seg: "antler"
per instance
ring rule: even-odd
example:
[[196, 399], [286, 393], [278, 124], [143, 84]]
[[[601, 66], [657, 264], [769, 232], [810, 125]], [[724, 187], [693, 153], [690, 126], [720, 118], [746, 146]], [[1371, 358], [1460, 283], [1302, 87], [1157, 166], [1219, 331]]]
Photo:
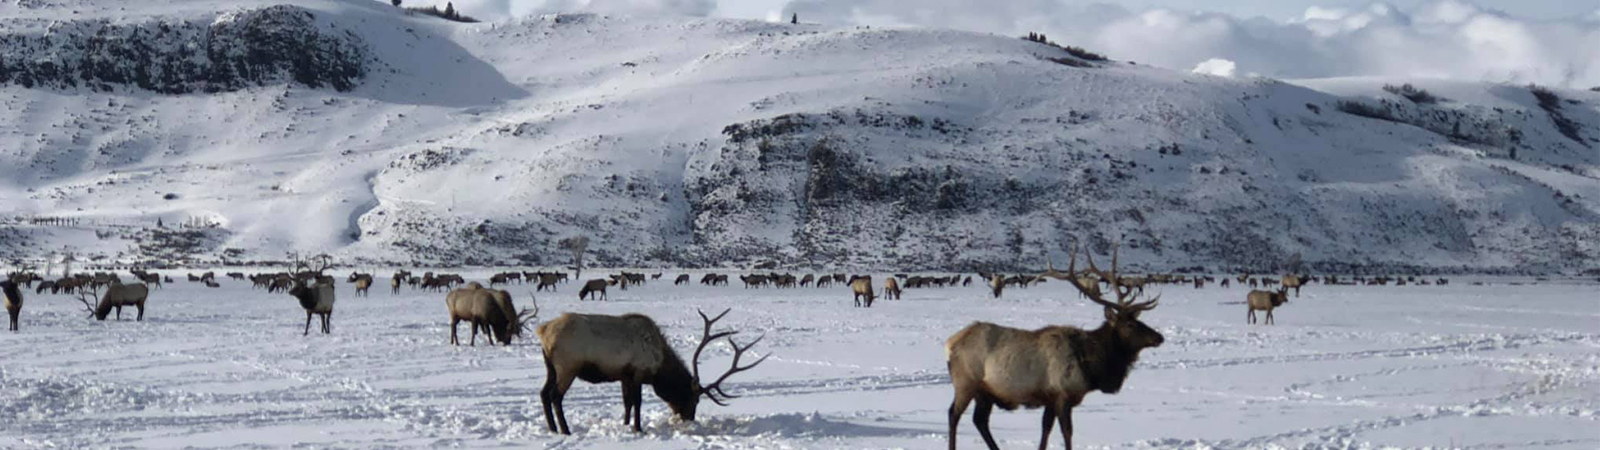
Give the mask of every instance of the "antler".
[[[700, 386], [700, 391], [709, 399], [718, 405], [727, 406], [726, 399], [738, 398], [722, 390], [721, 384], [734, 374], [746, 371], [765, 361], [770, 354], [763, 356], [751, 364], [740, 366], [739, 362], [745, 352], [764, 339], [764, 335], [741, 347], [731, 336], [738, 333], [737, 331], [724, 331], [713, 334], [711, 331], [714, 323], [723, 318], [732, 308], [725, 310], [713, 318], [708, 317], [703, 311], [697, 311], [704, 321], [704, 328], [702, 341], [696, 349], [693, 355], [693, 373], [696, 384]], [[726, 336], [730, 345], [734, 350], [733, 360], [730, 369], [711, 384], [700, 384], [700, 377], [698, 364], [700, 355], [705, 347], [715, 340]]]
[[93, 297], [98, 298], [98, 288], [93, 288], [86, 284], [78, 287], [78, 294], [77, 299], [85, 306], [89, 316], [93, 317], [95, 313], [94, 305], [89, 301], [85, 294], [88, 293]]
[[1098, 286], [1086, 286], [1076, 275], [1075, 266], [1078, 243], [1074, 242], [1068, 269], [1063, 278], [1061, 273], [1054, 270], [1053, 263], [1049, 265], [1049, 270], [1040, 276], [1047, 276], [1068, 281], [1093, 302], [1121, 312], [1133, 312], [1150, 310], [1157, 306], [1160, 298], [1159, 294], [1148, 301], [1136, 302], [1135, 290], [1131, 287], [1124, 286], [1117, 270], [1120, 245], [1114, 245], [1112, 265], [1109, 273], [1100, 269], [1094, 264], [1091, 253], [1086, 256], [1089, 266], [1087, 271], [1109, 284], [1117, 298], [1115, 303], [1105, 300]]
[[539, 306], [537, 304], [536, 298], [532, 292], [529, 292], [529, 297], [532, 308], [531, 312], [528, 308], [524, 308], [517, 313], [517, 320], [519, 324], [519, 329], [524, 326], [525, 326], [528, 321], [538, 319]]

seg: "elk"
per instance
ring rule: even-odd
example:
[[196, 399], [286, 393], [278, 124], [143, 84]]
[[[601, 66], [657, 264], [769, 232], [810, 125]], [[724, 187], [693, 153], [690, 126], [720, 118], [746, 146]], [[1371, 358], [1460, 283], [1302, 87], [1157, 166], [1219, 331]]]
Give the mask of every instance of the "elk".
[[[575, 378], [596, 384], [619, 381], [623, 384], [624, 424], [631, 424], [635, 432], [641, 432], [642, 385], [651, 384], [657, 396], [682, 420], [693, 421], [702, 395], [718, 405], [727, 406], [726, 401], [738, 397], [725, 392], [721, 384], [731, 376], [755, 368], [771, 354], [766, 355], [747, 365], [739, 365], [744, 353], [761, 341], [761, 337], [741, 346], [731, 338], [737, 331], [712, 332], [714, 324], [730, 311], [726, 310], [712, 319], [699, 311], [704, 323], [702, 339], [693, 353], [690, 367], [686, 367], [654, 321], [647, 316], [636, 314], [617, 316], [567, 313], [536, 328], [542, 344], [547, 376], [540, 397], [549, 429], [564, 434], [571, 434], [565, 417], [563, 399]], [[734, 352], [731, 368], [712, 383], [704, 384], [699, 372], [699, 357], [708, 344], [726, 337]]]
[[368, 292], [373, 282], [372, 274], [360, 274], [352, 273], [352, 274], [348, 281], [355, 285], [355, 296], [368, 296]]
[[[857, 307], [866, 307], [870, 308], [875, 298], [875, 293], [872, 287], [872, 281], [870, 276], [860, 276], [852, 278], [848, 284], [852, 291], [854, 296], [854, 305]], [[863, 297], [865, 301], [863, 306]]]
[[816, 278], [814, 286], [818, 288], [830, 287], [832, 283], [832, 279], [831, 276], [821, 276]]
[[474, 281], [463, 288], [450, 291], [446, 297], [446, 304], [451, 318], [451, 345], [459, 345], [457, 328], [461, 321], [468, 321], [471, 328], [470, 346], [475, 346], [476, 337], [480, 329], [487, 335], [491, 346], [498, 340], [502, 345], [509, 345], [513, 338], [520, 335], [527, 321], [537, 317], [538, 307], [535, 300], [532, 312], [527, 310], [517, 311], [508, 292], [503, 290], [485, 289]]
[[1299, 297], [1301, 287], [1304, 280], [1300, 277], [1292, 274], [1282, 276], [1281, 281], [1282, 287], [1286, 290], [1292, 288], [1295, 292], [1295, 297]]
[[989, 283], [992, 292], [993, 298], [997, 299], [1001, 297], [1005, 284], [1005, 278], [999, 274], [990, 275]]
[[883, 294], [885, 298], [888, 299], [899, 300], [901, 296], [901, 289], [898, 284], [897, 280], [893, 277], [889, 277], [885, 279]]
[[679, 274], [674, 281], [674, 285], [685, 285], [690, 283], [691, 277], [687, 274]]
[[0, 281], [0, 294], [3, 294], [4, 300], [4, 306], [9, 316], [9, 330], [14, 332], [19, 331], [19, 318], [24, 299], [23, 295], [16, 282], [9, 280]]
[[309, 285], [304, 280], [295, 282], [294, 286], [287, 291], [289, 295], [295, 297], [306, 312], [306, 321], [304, 335], [308, 335], [313, 315], [320, 316], [321, 326], [320, 330], [324, 334], [331, 334], [331, 315], [336, 298], [334, 284], [321, 280]]
[[536, 286], [536, 291], [542, 291], [547, 287], [551, 292], [555, 292], [557, 284], [560, 279], [559, 274], [547, 273], [542, 273], [538, 275], [538, 283]]
[[608, 284], [607, 280], [598, 278], [587, 281], [579, 293], [580, 300], [585, 300], [592, 293], [597, 293], [599, 300], [606, 300], [606, 288]]
[[[999, 449], [987, 425], [993, 407], [1011, 410], [1019, 407], [1044, 409], [1040, 449], [1046, 448], [1051, 429], [1058, 420], [1066, 447], [1071, 448], [1072, 429], [1071, 412], [1088, 393], [1096, 390], [1110, 394], [1118, 393], [1143, 349], [1161, 346], [1165, 338], [1161, 334], [1138, 320], [1139, 314], [1157, 307], [1159, 296], [1146, 301], [1136, 301], [1139, 294], [1134, 288], [1123, 286], [1116, 275], [1117, 252], [1114, 248], [1111, 273], [1101, 272], [1089, 257], [1089, 271], [1109, 283], [1117, 297], [1114, 303], [1097, 294], [1088, 299], [1104, 307], [1105, 321], [1093, 331], [1067, 326], [1050, 326], [1030, 331], [977, 321], [956, 333], [946, 343], [949, 371], [955, 394], [948, 414], [948, 446], [955, 450], [957, 425], [969, 404], [976, 401], [973, 422], [990, 450]], [[1067, 273], [1056, 272], [1052, 267], [1040, 276], [1065, 280], [1087, 296], [1091, 293], [1075, 274], [1076, 245]]]
[[798, 283], [800, 287], [807, 287], [811, 285], [815, 280], [814, 275], [808, 274], [800, 279]]
[[137, 307], [138, 313], [135, 320], [141, 321], [145, 311], [145, 305], [148, 295], [148, 288], [144, 283], [122, 284], [118, 281], [112, 281], [106, 288], [106, 292], [101, 298], [93, 313], [97, 320], [103, 321], [110, 313], [112, 309], [116, 309], [116, 317], [119, 321], [122, 307], [127, 306]]
[[1280, 287], [1276, 292], [1270, 291], [1253, 290], [1247, 294], [1247, 323], [1253, 324], [1257, 322], [1256, 313], [1257, 309], [1266, 311], [1265, 320], [1265, 324], [1274, 324], [1273, 310], [1278, 307], [1287, 302], [1287, 287]]

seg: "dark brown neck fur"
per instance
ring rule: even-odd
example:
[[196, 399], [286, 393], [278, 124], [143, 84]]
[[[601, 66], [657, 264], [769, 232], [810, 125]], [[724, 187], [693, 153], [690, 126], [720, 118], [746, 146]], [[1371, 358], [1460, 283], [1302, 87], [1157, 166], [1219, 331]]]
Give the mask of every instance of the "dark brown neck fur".
[[1127, 344], [1109, 323], [1103, 323], [1099, 328], [1081, 335], [1083, 340], [1076, 348], [1082, 351], [1078, 355], [1091, 390], [1098, 390], [1110, 394], [1115, 394], [1120, 390], [1133, 365], [1137, 360], [1140, 349]]

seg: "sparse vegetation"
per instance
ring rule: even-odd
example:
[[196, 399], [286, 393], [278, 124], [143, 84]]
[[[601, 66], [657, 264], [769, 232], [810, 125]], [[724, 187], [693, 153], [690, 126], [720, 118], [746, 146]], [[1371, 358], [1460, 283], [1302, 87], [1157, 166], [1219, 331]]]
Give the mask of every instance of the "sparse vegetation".
[[[1060, 49], [1077, 58], [1087, 61], [1101, 62], [1110, 60], [1107, 57], [1076, 46], [1064, 46], [1048, 40], [1047, 35], [1040, 33], [1030, 33], [1021, 39], [1054, 47]], [[1059, 58], [1046, 58], [1052, 61], [1064, 64], [1071, 65], [1057, 60]]]
[[453, 3], [447, 3], [446, 9], [440, 10], [437, 6], [419, 7], [410, 7], [405, 9], [412, 12], [437, 17], [447, 20], [465, 23], [476, 23], [480, 21], [475, 18], [461, 14], [453, 8]]
[[1432, 104], [1437, 103], [1443, 99], [1435, 96], [1423, 89], [1414, 87], [1412, 84], [1407, 83], [1399, 86], [1391, 85], [1383, 85], [1383, 90], [1407, 99], [1417, 104]]
[[1541, 86], [1530, 84], [1528, 88], [1530, 92], [1536, 99], [1541, 109], [1545, 110], [1551, 118], [1553, 124], [1559, 132], [1571, 140], [1585, 147], [1589, 147], [1588, 143], [1584, 140], [1579, 132], [1580, 126], [1574, 121], [1566, 117], [1561, 109], [1562, 99], [1553, 91]]
[[1389, 108], [1374, 106], [1361, 101], [1351, 100], [1342, 100], [1338, 102], [1337, 109], [1342, 112], [1353, 115], [1375, 119], [1399, 123], [1403, 123], [1399, 118], [1395, 117]]

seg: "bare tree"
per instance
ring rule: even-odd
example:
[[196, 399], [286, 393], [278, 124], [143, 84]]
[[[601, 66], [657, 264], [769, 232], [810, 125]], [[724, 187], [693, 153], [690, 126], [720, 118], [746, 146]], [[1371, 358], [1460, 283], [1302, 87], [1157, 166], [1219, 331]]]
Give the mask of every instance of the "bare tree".
[[573, 252], [574, 261], [575, 279], [581, 277], [581, 271], [583, 267], [583, 255], [586, 250], [589, 240], [586, 236], [579, 235], [560, 240], [557, 244], [562, 248]]

